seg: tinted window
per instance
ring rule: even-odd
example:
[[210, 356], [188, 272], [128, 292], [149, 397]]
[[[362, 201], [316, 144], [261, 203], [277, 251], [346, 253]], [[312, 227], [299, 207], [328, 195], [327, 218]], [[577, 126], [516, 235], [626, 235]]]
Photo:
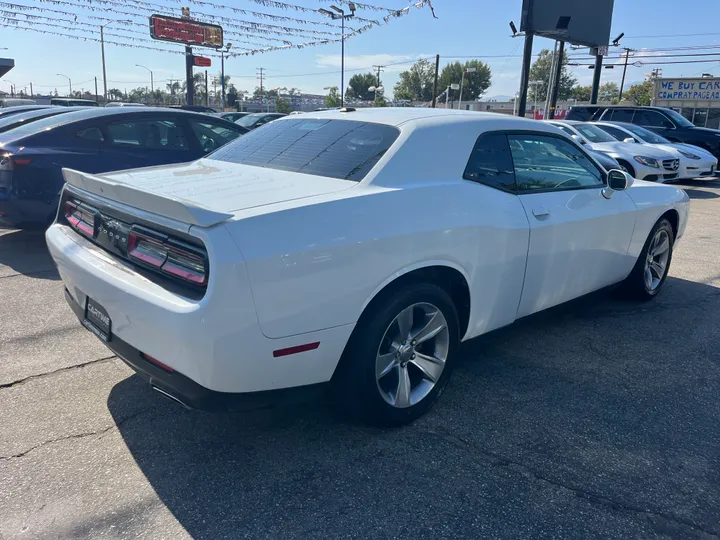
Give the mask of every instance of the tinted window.
[[210, 152], [224, 145], [238, 137], [241, 133], [241, 130], [232, 125], [220, 124], [207, 121], [200, 121], [196, 119], [190, 119], [190, 125], [201, 146], [205, 152]]
[[603, 116], [603, 120], [611, 120], [615, 122], [626, 122], [631, 123], [633, 120], [634, 110], [630, 109], [611, 109]]
[[76, 133], [76, 137], [85, 140], [95, 142], [103, 142], [104, 138], [101, 131], [98, 127], [90, 127], [81, 130]]
[[274, 169], [359, 181], [367, 174], [398, 137], [400, 131], [392, 126], [347, 120], [298, 120], [272, 122], [258, 130], [252, 131], [213, 153], [210, 157], [219, 160]]
[[560, 138], [540, 135], [507, 135], [514, 163], [516, 179], [518, 190], [529, 192], [541, 190], [561, 190], [597, 186], [603, 185], [603, 177], [601, 172], [587, 157], [582, 151], [569, 142]]
[[631, 124], [627, 125], [623, 127], [647, 143], [654, 144], [670, 144], [670, 141], [659, 135], [649, 130], [637, 125]]
[[171, 120], [163, 120], [140, 119], [129, 122], [117, 122], [109, 124], [107, 128], [111, 145], [157, 150], [187, 150], [188, 146], [183, 131]]
[[658, 112], [651, 110], [636, 110], [635, 113], [633, 122], [641, 126], [658, 127], [663, 127], [672, 128], [674, 126], [665, 116]]
[[598, 125], [597, 127], [601, 129], [606, 132], [619, 141], [625, 141], [623, 140], [632, 136], [622, 130], [615, 127], [604, 125]]
[[692, 122], [688, 121], [685, 117], [673, 110], [669, 109], [665, 109], [665, 113], [680, 127], [693, 127]]
[[575, 106], [570, 109], [567, 118], [569, 120], [587, 121], [592, 118], [593, 114], [597, 111], [597, 107], [589, 107]]
[[476, 142], [464, 172], [463, 178], [481, 183], [502, 190], [515, 191], [515, 179], [512, 158], [506, 135], [499, 133], [489, 133], [480, 136]]

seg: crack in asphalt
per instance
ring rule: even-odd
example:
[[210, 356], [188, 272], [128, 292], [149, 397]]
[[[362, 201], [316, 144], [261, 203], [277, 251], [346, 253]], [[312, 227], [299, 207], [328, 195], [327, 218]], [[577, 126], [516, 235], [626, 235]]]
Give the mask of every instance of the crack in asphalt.
[[88, 437], [97, 436], [101, 437], [114, 429], [116, 429], [127, 422], [151, 411], [153, 408], [148, 408], [137, 412], [123, 419], [108, 427], [102, 429], [64, 436], [44, 441], [25, 450], [19, 453], [7, 456], [0, 456], [0, 462], [21, 458], [34, 451], [47, 445], [68, 440], [76, 439], [80, 439]]
[[660, 511], [644, 508], [625, 502], [615, 500], [607, 496], [591, 492], [582, 488], [566, 484], [547, 477], [522, 463], [500, 455], [461, 437], [445, 431], [435, 431], [427, 429], [420, 429], [421, 432], [447, 439], [457, 447], [464, 449], [473, 449], [496, 461], [495, 465], [510, 466], [520, 470], [517, 471], [524, 476], [530, 476], [538, 481], [543, 482], [567, 491], [589, 502], [615, 510], [637, 513], [660, 518], [672, 523], [689, 527], [714, 539], [720, 539], [720, 534], [706, 529], [690, 520]]
[[24, 378], [6, 383], [0, 384], [0, 390], [14, 387], [35, 379], [41, 378], [63, 372], [86, 367], [100, 362], [112, 360], [118, 358], [114, 355], [105, 357], [74, 365], [61, 368], [48, 372], [28, 376]]

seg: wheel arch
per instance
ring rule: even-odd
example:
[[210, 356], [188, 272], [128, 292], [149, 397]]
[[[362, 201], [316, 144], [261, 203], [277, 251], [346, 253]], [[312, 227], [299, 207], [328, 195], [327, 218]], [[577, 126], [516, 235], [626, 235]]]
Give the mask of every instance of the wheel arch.
[[452, 299], [457, 311], [460, 326], [459, 331], [460, 339], [464, 338], [469, 325], [471, 302], [469, 280], [464, 270], [458, 265], [448, 261], [426, 261], [426, 262], [404, 268], [402, 271], [390, 276], [374, 289], [373, 293], [368, 297], [362, 307], [359, 321], [371, 311], [374, 304], [404, 285], [411, 282], [421, 282], [432, 283], [444, 289]]
[[661, 215], [656, 222], [656, 223], [665, 218], [670, 222], [673, 232], [673, 239], [677, 238], [679, 227], [679, 212], [675, 208], [671, 208]]

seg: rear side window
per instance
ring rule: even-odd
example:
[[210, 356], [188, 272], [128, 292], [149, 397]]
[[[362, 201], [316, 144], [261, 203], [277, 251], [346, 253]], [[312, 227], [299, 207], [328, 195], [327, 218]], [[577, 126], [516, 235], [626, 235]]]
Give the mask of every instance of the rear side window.
[[603, 116], [603, 120], [611, 120], [615, 122], [621, 122], [632, 123], [633, 120], [634, 110], [630, 109], [616, 109], [612, 110], [608, 110], [606, 114]]
[[357, 181], [361, 181], [396, 140], [400, 132], [394, 126], [347, 120], [305, 120], [300, 119], [272, 122], [239, 138], [210, 155], [212, 159], [261, 167]]
[[480, 136], [477, 140], [463, 174], [463, 179], [474, 181], [504, 191], [515, 191], [515, 177], [512, 158], [506, 135], [501, 133], [488, 133]]
[[173, 120], [164, 120], [139, 119], [134, 121], [112, 123], [107, 126], [107, 130], [110, 137], [110, 142], [113, 146], [117, 146], [155, 150], [188, 150], [188, 145], [182, 130]]
[[671, 128], [675, 126], [663, 115], [657, 111], [649, 110], [638, 110], [635, 112], [634, 123], [642, 126]]
[[99, 142], [103, 142], [104, 138], [101, 131], [98, 127], [89, 127], [81, 130], [76, 133], [76, 137], [86, 141]]
[[581, 106], [579, 107], [575, 106], [570, 109], [566, 119], [571, 120], [586, 121], [590, 120], [592, 116], [595, 109]]
[[209, 122], [199, 121], [195, 119], [190, 119], [190, 125], [201, 146], [205, 152], [210, 152], [222, 146], [238, 137], [241, 133], [240, 128]]

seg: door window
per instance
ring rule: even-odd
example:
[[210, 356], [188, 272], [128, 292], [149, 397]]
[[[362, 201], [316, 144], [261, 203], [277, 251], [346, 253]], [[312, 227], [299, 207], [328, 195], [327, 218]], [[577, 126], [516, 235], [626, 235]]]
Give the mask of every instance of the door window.
[[94, 127], [85, 128], [81, 130], [76, 133], [76, 137], [84, 141], [97, 142], [95, 143], [103, 142], [104, 138], [101, 131], [98, 127], [92, 126]]
[[672, 128], [675, 126], [665, 116], [656, 111], [639, 109], [641, 110], [635, 110], [634, 123], [642, 126], [668, 128]]
[[146, 119], [140, 119], [132, 121], [111, 123], [106, 127], [110, 138], [109, 143], [113, 146], [154, 150], [164, 150], [179, 151], [188, 149], [187, 141], [181, 128], [172, 120], [160, 119], [156, 120]]
[[605, 125], [601, 125], [596, 127], [598, 127], [612, 136], [619, 141], [622, 141], [633, 136], [627, 133], [622, 130], [612, 126]]
[[515, 177], [512, 159], [506, 135], [502, 133], [487, 133], [479, 137], [473, 149], [463, 175], [464, 179], [478, 182], [505, 191], [515, 191]]
[[530, 134], [528, 135], [508, 135], [515, 171], [516, 182], [518, 190], [526, 192], [577, 189], [604, 186], [603, 174], [598, 168], [579, 148], [567, 141], [557, 137]]
[[194, 119], [190, 119], [190, 124], [193, 132], [199, 141], [201, 147], [206, 154], [222, 146], [238, 137], [241, 133], [241, 129], [223, 124], [218, 124], [211, 122], [201, 121]]

